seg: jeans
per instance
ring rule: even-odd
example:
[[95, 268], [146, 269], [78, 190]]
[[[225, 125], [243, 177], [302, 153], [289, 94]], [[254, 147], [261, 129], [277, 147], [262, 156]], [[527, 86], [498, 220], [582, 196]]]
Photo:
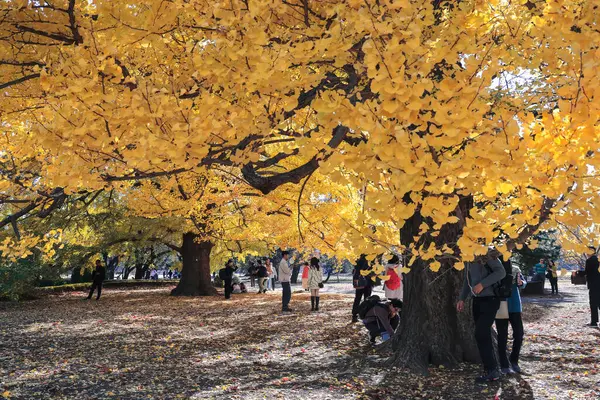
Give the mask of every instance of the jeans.
[[290, 282], [281, 282], [282, 288], [282, 310], [285, 310], [289, 308], [289, 303], [291, 299], [291, 289]]
[[269, 278], [265, 277], [259, 277], [258, 280], [259, 289], [259, 293], [260, 293], [266, 290], [266, 283]]
[[589, 290], [589, 299], [591, 314], [591, 323], [596, 325], [599, 321], [598, 311], [600, 307], [600, 287], [590, 287]]
[[[378, 320], [363, 324], [369, 332], [371, 340], [374, 340], [377, 336], [382, 335], [382, 338], [384, 333], [388, 334], [387, 333], [383, 325]], [[400, 323], [400, 318], [398, 314], [389, 320], [391, 326], [395, 331]]]
[[524, 332], [522, 319], [522, 315], [519, 311], [518, 313], [509, 313], [509, 319], [495, 319], [496, 327], [498, 334], [498, 348], [501, 368], [509, 368], [509, 360], [507, 357], [508, 327], [509, 321], [513, 331], [513, 341], [512, 350], [510, 356], [510, 364], [518, 364], [521, 347], [523, 342]]
[[91, 299], [95, 289], [97, 288], [97, 298], [95, 299], [99, 299], [101, 295], [103, 281], [93, 281], [91, 289], [88, 296], [88, 299]]
[[553, 294], [555, 293], [558, 294], [558, 278], [556, 277], [552, 277], [554, 278], [549, 278], [549, 281], [551, 285], [551, 289]]
[[372, 292], [372, 288], [370, 287], [366, 287], [362, 289], [356, 289], [355, 293], [355, 297], [352, 309], [352, 316], [357, 318], [358, 314], [358, 309], [363, 297], [364, 297], [364, 299], [368, 298], [371, 294]]
[[475, 337], [478, 347], [484, 368], [488, 372], [496, 371], [497, 367], [495, 358], [492, 337], [492, 326], [495, 320], [495, 317], [500, 305], [500, 299], [496, 297], [475, 297], [473, 300], [473, 316], [475, 323]]
[[232, 289], [232, 281], [231, 279], [227, 279], [225, 280], [224, 281], [224, 286], [225, 298], [228, 299], [231, 297]]

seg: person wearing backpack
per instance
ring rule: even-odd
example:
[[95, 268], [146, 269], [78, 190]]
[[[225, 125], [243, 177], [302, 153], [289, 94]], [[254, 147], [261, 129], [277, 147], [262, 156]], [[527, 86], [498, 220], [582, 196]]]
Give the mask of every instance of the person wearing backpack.
[[395, 299], [403, 300], [403, 291], [401, 273], [400, 275], [399, 259], [397, 255], [393, 255], [385, 267], [385, 274], [390, 277], [384, 283], [385, 296], [388, 300]]
[[[527, 284], [519, 268], [511, 265], [510, 260], [503, 262], [505, 269], [509, 268], [512, 272], [512, 287], [511, 296], [507, 298], [508, 319], [496, 318], [495, 322], [498, 335], [498, 349], [500, 360], [501, 372], [504, 374], [521, 373], [521, 369], [518, 364], [521, 347], [523, 342], [524, 332], [522, 318], [522, 307], [520, 293], [520, 289], [523, 289]], [[513, 342], [510, 358], [507, 355], [508, 329], [509, 321], [513, 332]]]
[[[507, 274], [504, 266], [497, 257], [489, 255], [484, 258], [468, 264], [464, 276], [464, 284], [456, 307], [458, 312], [462, 312], [464, 308], [464, 302], [469, 296], [473, 296], [473, 316], [475, 324], [475, 337], [484, 368], [484, 374], [476, 379], [477, 383], [495, 381], [500, 378], [500, 372], [495, 359], [492, 336], [492, 327], [494, 323], [496, 314], [500, 306], [500, 297], [497, 291], [500, 283]], [[512, 280], [508, 286], [512, 285]]]
[[366, 271], [370, 269], [368, 261], [365, 254], [363, 254], [357, 259], [353, 274], [353, 286], [355, 289], [355, 297], [352, 310], [352, 323], [358, 322], [358, 309], [363, 298], [366, 300], [371, 295], [372, 291], [373, 283], [369, 276], [365, 276], [361, 274], [361, 271]]
[[369, 332], [369, 339], [371, 344], [375, 344], [376, 336], [381, 336], [384, 342], [392, 337], [399, 324], [400, 320], [399, 313], [402, 307], [402, 301], [395, 299], [385, 302], [381, 302], [379, 296], [373, 295], [361, 303], [359, 312], [359, 316]]
[[311, 293], [311, 311], [319, 311], [319, 303], [320, 299], [319, 294], [319, 289], [323, 287], [323, 275], [322, 271], [320, 267], [318, 258], [314, 257], [310, 261], [310, 267], [306, 267], [308, 271], [307, 285]]

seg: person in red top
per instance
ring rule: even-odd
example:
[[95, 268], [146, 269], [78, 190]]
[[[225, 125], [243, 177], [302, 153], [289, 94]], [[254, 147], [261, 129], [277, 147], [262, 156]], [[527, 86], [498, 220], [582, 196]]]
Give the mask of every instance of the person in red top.
[[308, 280], [310, 267], [308, 262], [304, 262], [303, 264], [302, 277], [302, 286], [305, 291], [309, 291]]

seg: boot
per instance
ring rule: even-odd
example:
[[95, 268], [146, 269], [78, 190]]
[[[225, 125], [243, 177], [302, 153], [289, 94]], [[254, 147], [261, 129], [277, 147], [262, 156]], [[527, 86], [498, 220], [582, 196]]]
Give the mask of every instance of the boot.
[[315, 297], [313, 296], [311, 296], [311, 311], [315, 311]]
[[319, 304], [320, 298], [321, 297], [317, 296], [315, 298], [315, 311], [319, 311]]

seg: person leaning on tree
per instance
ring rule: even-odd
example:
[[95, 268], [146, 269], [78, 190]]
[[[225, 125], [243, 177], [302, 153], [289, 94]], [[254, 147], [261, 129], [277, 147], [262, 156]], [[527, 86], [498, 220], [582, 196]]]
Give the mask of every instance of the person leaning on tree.
[[585, 268], [585, 272], [589, 293], [589, 300], [591, 315], [591, 320], [588, 326], [596, 327], [598, 326], [599, 318], [598, 312], [600, 308], [600, 263], [596, 254], [596, 249], [593, 247], [589, 247], [590, 251], [589, 257], [586, 261]]
[[92, 286], [89, 293], [88, 297], [85, 299], [91, 299], [95, 289], [97, 288], [97, 295], [96, 300], [100, 300], [99, 299], [101, 295], [103, 281], [105, 280], [106, 270], [104, 266], [102, 266], [102, 262], [98, 259], [96, 263], [95, 269], [92, 274]]
[[495, 320], [496, 314], [500, 306], [500, 298], [495, 295], [493, 285], [501, 281], [507, 274], [499, 258], [488, 256], [487, 259], [479, 260], [469, 264], [466, 269], [463, 287], [457, 305], [457, 311], [461, 313], [464, 309], [464, 302], [469, 296], [473, 297], [472, 311], [475, 324], [475, 337], [484, 368], [484, 374], [475, 380], [479, 383], [499, 380], [500, 374], [494, 353], [492, 334], [492, 326]]

